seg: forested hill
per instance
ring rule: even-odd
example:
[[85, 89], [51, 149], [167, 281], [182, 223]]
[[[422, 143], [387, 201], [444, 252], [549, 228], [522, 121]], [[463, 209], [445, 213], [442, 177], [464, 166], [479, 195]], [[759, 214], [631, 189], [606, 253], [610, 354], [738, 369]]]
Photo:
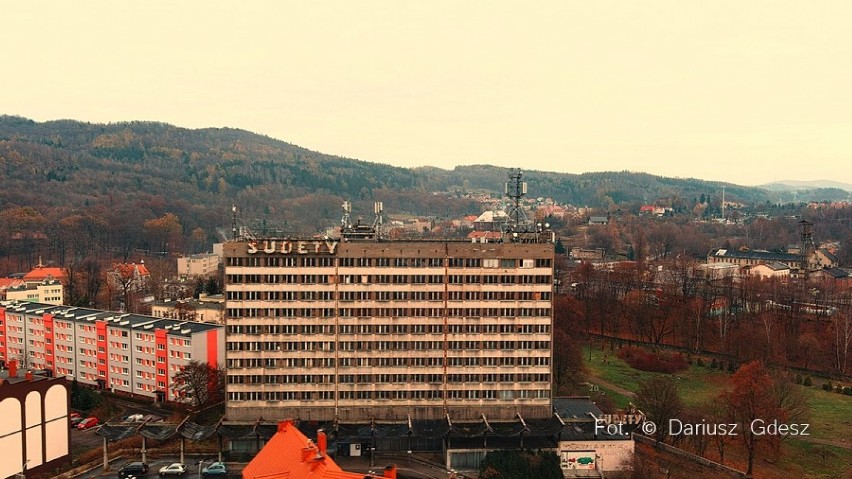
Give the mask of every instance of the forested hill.
[[[65, 120], [39, 123], [21, 117], [0, 116], [0, 213], [25, 206], [45, 224], [79, 221], [138, 224], [171, 212], [178, 216], [185, 233], [200, 228], [212, 239], [215, 228], [230, 225], [230, 205], [237, 204], [247, 217], [260, 218], [295, 231], [312, 232], [337, 223], [343, 199], [354, 200], [357, 211], [369, 218], [374, 200], [383, 200], [386, 212], [444, 216], [480, 213], [480, 206], [462, 193], [481, 190], [501, 195], [508, 169], [489, 166], [464, 166], [450, 171], [433, 168], [402, 168], [317, 153], [282, 141], [236, 129], [187, 129], [154, 122], [96, 124]], [[573, 204], [608, 208], [627, 203], [655, 202], [661, 198], [686, 208], [701, 195], [719, 196], [723, 184], [691, 179], [673, 179], [638, 173], [593, 173], [578, 175], [524, 170], [524, 179], [529, 182], [531, 195]], [[726, 192], [731, 201], [755, 202], [776, 201], [766, 190], [726, 184]], [[437, 191], [448, 191], [452, 195], [433, 195]]]

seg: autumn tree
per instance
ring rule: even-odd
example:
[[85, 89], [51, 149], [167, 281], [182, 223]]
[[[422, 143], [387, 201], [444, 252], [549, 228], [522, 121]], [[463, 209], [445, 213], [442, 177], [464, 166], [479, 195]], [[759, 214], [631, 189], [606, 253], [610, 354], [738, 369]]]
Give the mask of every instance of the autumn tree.
[[642, 383], [636, 395], [636, 403], [647, 419], [655, 424], [657, 428], [655, 435], [656, 440], [662, 442], [664, 438], [670, 434], [669, 426], [670, 420], [678, 417], [683, 411], [684, 407], [673, 379], [665, 377], [659, 377], [650, 379]]
[[746, 473], [750, 477], [753, 472], [754, 461], [758, 446], [761, 442], [770, 438], [760, 434], [751, 427], [758, 420], [768, 422], [779, 417], [781, 410], [773, 396], [772, 379], [768, 371], [760, 361], [753, 361], [740, 367], [731, 378], [729, 388], [720, 394], [720, 399], [726, 410], [727, 415], [738, 425], [737, 430], [748, 456], [748, 465]]
[[174, 377], [172, 388], [178, 395], [191, 400], [193, 405], [199, 408], [218, 403], [224, 400], [225, 372], [223, 368], [200, 362], [191, 359]]
[[168, 252], [177, 250], [181, 247], [182, 239], [182, 226], [178, 217], [173, 213], [167, 213], [159, 218], [148, 220], [144, 222], [144, 230], [148, 237], [149, 241], [149, 247], [159, 252]]

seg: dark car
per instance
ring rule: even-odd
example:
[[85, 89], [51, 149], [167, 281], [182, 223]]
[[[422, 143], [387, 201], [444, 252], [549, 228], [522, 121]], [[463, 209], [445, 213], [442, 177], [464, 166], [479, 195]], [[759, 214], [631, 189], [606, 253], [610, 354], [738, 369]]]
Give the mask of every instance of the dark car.
[[139, 478], [145, 476], [148, 471], [148, 464], [141, 462], [130, 462], [121, 467], [118, 473], [118, 477], [121, 479], [127, 479], [133, 477]]

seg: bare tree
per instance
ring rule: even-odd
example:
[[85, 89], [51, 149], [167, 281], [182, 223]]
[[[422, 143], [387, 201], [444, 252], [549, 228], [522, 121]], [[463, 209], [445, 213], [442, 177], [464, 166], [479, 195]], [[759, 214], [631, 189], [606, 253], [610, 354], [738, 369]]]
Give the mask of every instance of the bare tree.
[[193, 405], [199, 408], [220, 402], [224, 399], [223, 394], [225, 382], [225, 373], [223, 368], [192, 360], [179, 372], [175, 374], [172, 389], [182, 397], [190, 399]]
[[664, 438], [670, 434], [669, 425], [670, 420], [676, 418], [682, 413], [684, 408], [674, 381], [670, 378], [659, 377], [651, 379], [642, 383], [636, 395], [637, 405], [648, 420], [657, 425], [655, 440], [662, 442]]

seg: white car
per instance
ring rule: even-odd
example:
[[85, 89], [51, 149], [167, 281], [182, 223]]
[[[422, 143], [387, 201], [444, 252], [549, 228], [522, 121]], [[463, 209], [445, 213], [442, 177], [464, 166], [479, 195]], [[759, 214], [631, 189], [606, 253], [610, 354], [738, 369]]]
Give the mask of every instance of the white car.
[[133, 414], [126, 417], [126, 422], [142, 422], [144, 417], [142, 414], [136, 413], [138, 414]]
[[187, 472], [187, 467], [185, 464], [177, 463], [173, 463], [173, 464], [160, 468], [159, 473], [160, 476], [173, 475], [182, 475]]

